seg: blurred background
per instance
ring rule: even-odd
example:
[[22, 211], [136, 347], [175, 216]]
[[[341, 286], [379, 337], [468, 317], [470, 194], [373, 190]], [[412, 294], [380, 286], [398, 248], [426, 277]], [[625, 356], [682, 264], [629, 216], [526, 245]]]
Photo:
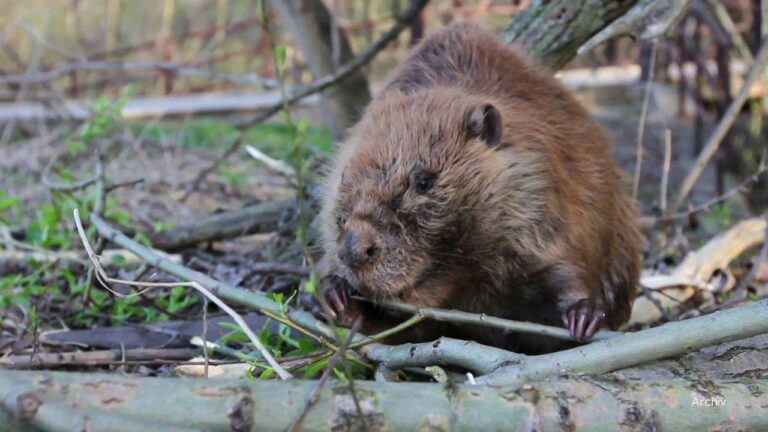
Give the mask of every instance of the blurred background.
[[[65, 122], [86, 120], [94, 102], [125, 99], [121, 117], [134, 139], [141, 141], [136, 154], [124, 153], [110, 161], [110, 172], [130, 174], [138, 160], [146, 169], [145, 185], [160, 183], [172, 189], [184, 186], [199, 157], [205, 160], [227, 141], [227, 132], [240, 115], [261, 111], [279, 98], [272, 45], [285, 46], [285, 86], [305, 84], [330, 72], [365, 49], [410, 5], [406, 0], [308, 0], [300, 12], [268, 8], [264, 20], [256, 0], [166, 0], [154, 2], [117, 0], [1, 1], [0, 25], [0, 110], [1, 188], [34, 201], [39, 184], [29, 179], [40, 174], [56, 145], [31, 145], [28, 140], [44, 138]], [[669, 182], [674, 185], [687, 170], [676, 167], [689, 165], [740, 87], [765, 30], [758, 0], [696, 0], [668, 36], [656, 42], [637, 43], [627, 38], [612, 40], [575, 59], [559, 75], [616, 139], [616, 159], [632, 177], [641, 112], [647, 107], [639, 197], [643, 211], [650, 214], [657, 207], [664, 155], [664, 130], [671, 129], [672, 165]], [[375, 93], [391, 70], [422, 36], [454, 21], [473, 20], [498, 33], [513, 15], [526, 8], [528, 0], [446, 0], [430, 2], [414, 22], [357, 74], [355, 83], [339, 91], [345, 107], [332, 107], [315, 96], [303, 101], [295, 115], [310, 120], [309, 144], [326, 153], [368, 101], [367, 89]], [[749, 101], [726, 138], [715, 161], [695, 190], [699, 199], [720, 195], [758, 170], [764, 142], [764, 80], [759, 78], [749, 91]], [[220, 188], [238, 190], [236, 198], [265, 199], [273, 194], [255, 185], [242, 189], [239, 185], [255, 181], [247, 163], [221, 166], [212, 178]], [[249, 141], [277, 159], [289, 157], [281, 140], [281, 121], [269, 121], [255, 128]], [[745, 194], [729, 202], [743, 211], [760, 212], [766, 205], [765, 180], [760, 180]], [[144, 223], [192, 216], [193, 210], [175, 207], [167, 213], [146, 215]], [[647, 80], [653, 81], [646, 107], [643, 97]]]

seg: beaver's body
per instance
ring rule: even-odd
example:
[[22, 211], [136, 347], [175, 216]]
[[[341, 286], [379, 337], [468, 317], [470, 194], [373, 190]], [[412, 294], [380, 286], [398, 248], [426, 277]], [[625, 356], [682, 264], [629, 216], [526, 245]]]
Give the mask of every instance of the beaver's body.
[[[321, 267], [326, 288], [352, 288], [373, 301], [385, 297], [432, 307], [457, 309], [512, 319], [559, 325], [566, 320], [577, 339], [594, 332], [603, 320], [612, 329], [627, 321], [639, 277], [639, 240], [633, 203], [623, 189], [620, 172], [611, 160], [609, 139], [584, 110], [555, 79], [475, 26], [465, 24], [448, 27], [423, 41], [394, 75], [384, 92], [373, 101], [341, 150], [328, 177], [328, 193], [321, 212], [324, 254]], [[532, 352], [552, 350], [563, 344], [542, 337], [502, 333], [484, 328], [426, 323], [395, 340], [422, 341], [443, 335], [475, 340], [481, 343]], [[401, 319], [369, 305], [346, 305], [331, 294], [336, 309], [363, 312], [365, 331], [379, 330]]]

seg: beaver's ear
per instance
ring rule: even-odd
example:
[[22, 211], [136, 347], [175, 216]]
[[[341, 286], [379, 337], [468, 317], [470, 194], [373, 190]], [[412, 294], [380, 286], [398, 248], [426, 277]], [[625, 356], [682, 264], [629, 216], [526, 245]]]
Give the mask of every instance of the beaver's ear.
[[499, 144], [501, 140], [502, 130], [502, 122], [501, 115], [497, 108], [491, 104], [481, 104], [474, 108], [468, 113], [466, 121], [466, 126], [471, 136], [478, 137], [484, 141], [489, 148], [496, 148]]

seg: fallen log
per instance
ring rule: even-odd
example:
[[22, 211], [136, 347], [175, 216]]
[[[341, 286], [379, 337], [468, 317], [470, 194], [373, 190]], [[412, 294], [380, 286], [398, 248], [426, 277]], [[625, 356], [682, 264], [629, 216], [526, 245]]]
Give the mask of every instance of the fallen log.
[[199, 243], [208, 241], [230, 239], [250, 234], [273, 231], [278, 228], [279, 222], [286, 212], [295, 206], [295, 200], [290, 199], [278, 201], [271, 201], [248, 206], [236, 211], [223, 213], [205, 217], [194, 223], [175, 227], [149, 237], [153, 246], [162, 250], [171, 251], [193, 246]]
[[[615, 430], [619, 424], [633, 430], [703, 430], [728, 425], [729, 430], [765, 430], [768, 426], [765, 410], [768, 405], [768, 382], [741, 380], [714, 381], [700, 386], [683, 379], [637, 382], [612, 376], [603, 378], [582, 377], [503, 388], [452, 384], [355, 382], [356, 392], [368, 430], [495, 430], [518, 431], [543, 430]], [[151, 431], [156, 430], [208, 430], [263, 431], [284, 430], [302, 409], [304, 398], [317, 387], [314, 381], [293, 380], [286, 382], [255, 380], [120, 377], [115, 375], [0, 371], [0, 404], [20, 426], [51, 431], [92, 430]], [[347, 384], [333, 380], [326, 385], [301, 425], [301, 430], [358, 430], [362, 425]]]

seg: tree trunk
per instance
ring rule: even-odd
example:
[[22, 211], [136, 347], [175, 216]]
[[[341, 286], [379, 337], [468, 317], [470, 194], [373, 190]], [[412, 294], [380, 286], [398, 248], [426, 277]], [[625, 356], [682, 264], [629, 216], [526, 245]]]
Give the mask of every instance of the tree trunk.
[[[332, 27], [331, 13], [320, 0], [272, 0], [271, 5], [279, 14], [303, 52], [303, 53], [315, 80], [334, 73], [338, 66], [347, 62], [354, 58], [349, 42], [342, 29], [336, 26]], [[359, 69], [348, 77], [322, 94], [326, 123], [336, 141], [342, 139], [346, 130], [356, 122], [371, 98], [366, 78], [362, 70]], [[338, 55], [334, 55], [334, 45], [338, 45]], [[338, 44], [334, 44], [334, 32], [336, 32]], [[338, 59], [338, 64], [334, 64], [334, 57]]]
[[532, 57], [552, 70], [560, 69], [574, 57], [578, 49], [590, 38], [629, 10], [638, 0], [550, 0], [535, 0], [514, 17], [501, 36], [505, 42], [518, 44]]

